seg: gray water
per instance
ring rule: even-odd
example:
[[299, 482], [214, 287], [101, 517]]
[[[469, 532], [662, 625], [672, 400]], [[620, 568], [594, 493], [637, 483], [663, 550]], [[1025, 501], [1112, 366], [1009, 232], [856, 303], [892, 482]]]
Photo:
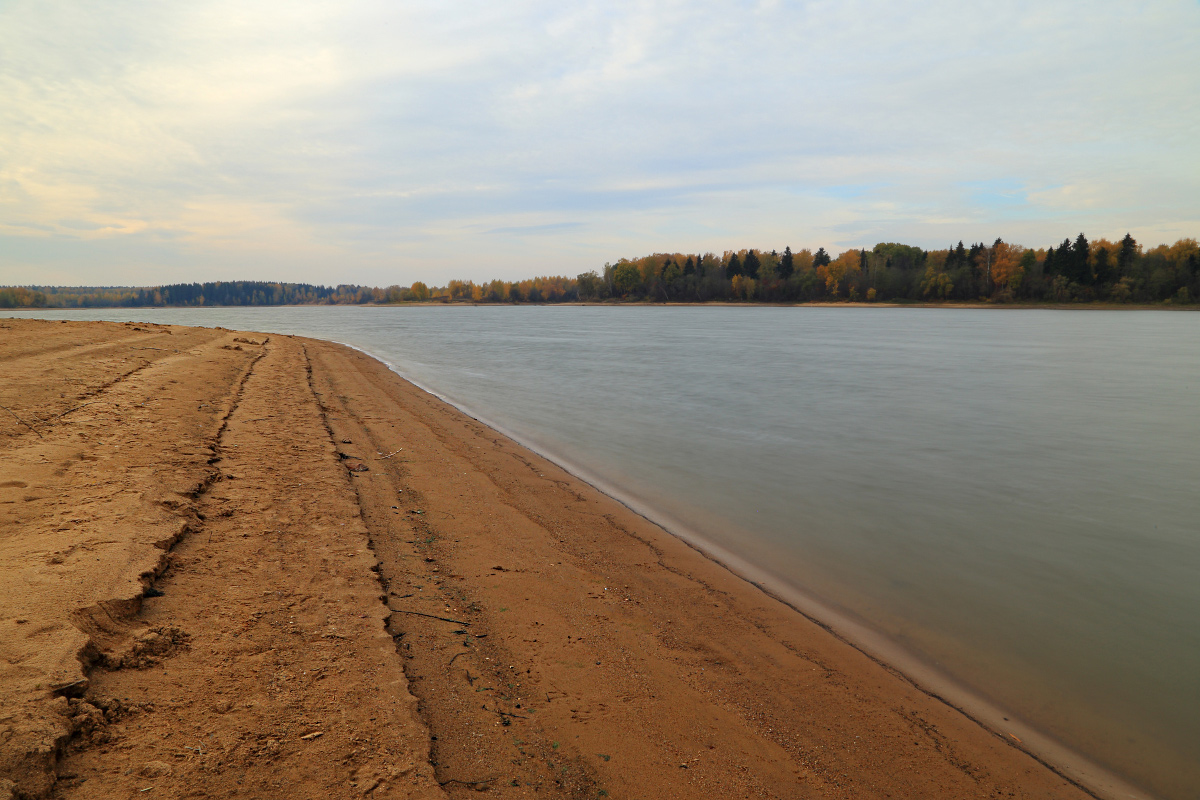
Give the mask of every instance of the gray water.
[[819, 308], [469, 307], [177, 309], [37, 313], [45, 317], [136, 319], [310, 335], [349, 343], [387, 360], [401, 373], [769, 573], [776, 580], [868, 625], [1024, 720], [1165, 798], [1200, 797], [1200, 314], [1169, 312]]

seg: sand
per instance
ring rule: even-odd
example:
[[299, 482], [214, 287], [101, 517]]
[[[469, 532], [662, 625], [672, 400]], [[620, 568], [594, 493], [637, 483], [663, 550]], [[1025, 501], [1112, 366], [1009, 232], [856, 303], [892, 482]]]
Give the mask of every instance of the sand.
[[396, 376], [382, 364], [343, 346], [298, 338], [157, 325], [3, 320], [0, 324], [0, 571], [0, 798], [406, 797], [762, 797], [787, 798], [980, 797], [1077, 798], [1092, 796], [1003, 735], [987, 729], [586, 483]]

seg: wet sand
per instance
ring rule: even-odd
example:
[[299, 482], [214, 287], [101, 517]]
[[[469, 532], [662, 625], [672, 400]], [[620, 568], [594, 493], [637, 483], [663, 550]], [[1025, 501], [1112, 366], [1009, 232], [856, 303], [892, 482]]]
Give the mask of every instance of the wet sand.
[[483, 791], [501, 797], [992, 797], [1081, 798], [1092, 795], [1000, 733], [989, 730], [588, 484], [398, 377], [379, 361], [340, 345], [297, 338], [158, 325], [0, 320], [0, 447], [0, 564], [8, 578], [0, 589], [0, 797], [463, 797]]

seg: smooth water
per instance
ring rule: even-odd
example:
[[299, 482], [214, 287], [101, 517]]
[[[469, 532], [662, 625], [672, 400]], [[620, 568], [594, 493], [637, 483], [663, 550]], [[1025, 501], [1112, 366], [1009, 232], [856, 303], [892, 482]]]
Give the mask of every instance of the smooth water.
[[1162, 797], [1200, 797], [1200, 314], [1173, 312], [847, 308], [465, 307], [176, 309], [36, 313], [22, 316], [148, 320], [311, 335], [352, 344], [384, 359], [416, 381], [755, 564], [775, 578], [867, 623], [993, 701]]

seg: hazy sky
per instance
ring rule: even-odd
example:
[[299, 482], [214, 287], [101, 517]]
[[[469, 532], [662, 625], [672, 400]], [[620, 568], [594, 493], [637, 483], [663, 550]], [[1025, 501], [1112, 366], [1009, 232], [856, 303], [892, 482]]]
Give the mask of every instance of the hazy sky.
[[0, 284], [146, 284], [235, 278], [385, 285], [579, 272], [647, 252], [824, 246], [834, 252], [887, 240], [938, 248], [959, 239], [1046, 245], [1079, 233], [1117, 238], [1128, 230], [1148, 245], [1200, 234], [1200, 2], [756, 2], [474, 2], [190, 0], [186, 2], [0, 0]]

